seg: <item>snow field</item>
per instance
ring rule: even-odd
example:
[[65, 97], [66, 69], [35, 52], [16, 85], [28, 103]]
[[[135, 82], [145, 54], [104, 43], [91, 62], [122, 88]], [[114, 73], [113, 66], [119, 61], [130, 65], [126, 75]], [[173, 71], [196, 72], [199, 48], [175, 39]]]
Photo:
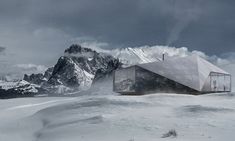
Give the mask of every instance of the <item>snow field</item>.
[[[131, 140], [138, 141], [149, 140], [147, 141], [166, 140], [187, 141], [192, 140], [199, 141], [205, 141], [209, 140], [218, 141], [224, 140], [231, 141], [235, 138], [233, 131], [235, 130], [235, 96], [226, 94], [214, 94], [198, 96], [170, 94], [156, 94], [141, 96], [124, 96], [104, 95], [88, 95], [72, 98], [55, 98], [51, 97], [43, 98], [29, 98], [5, 100], [1, 100], [0, 133], [0, 140], [9, 141], [15, 140], [20, 141], [75, 141], [79, 140], [84, 141], [127, 141]], [[165, 133], [174, 128], [178, 136], [174, 138], [161, 138]]]

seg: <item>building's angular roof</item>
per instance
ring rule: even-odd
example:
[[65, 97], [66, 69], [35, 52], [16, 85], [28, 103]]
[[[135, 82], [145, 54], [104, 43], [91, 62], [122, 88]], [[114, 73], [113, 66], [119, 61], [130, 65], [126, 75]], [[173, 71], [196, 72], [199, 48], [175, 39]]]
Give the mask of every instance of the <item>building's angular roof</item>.
[[198, 91], [201, 91], [210, 73], [213, 72], [223, 74], [230, 74], [225, 71], [221, 69], [207, 61], [195, 55], [191, 56], [171, 59], [159, 62], [155, 62], [143, 64], [138, 64], [137, 66], [141, 67], [155, 73], [177, 82], [184, 85], [189, 87]]

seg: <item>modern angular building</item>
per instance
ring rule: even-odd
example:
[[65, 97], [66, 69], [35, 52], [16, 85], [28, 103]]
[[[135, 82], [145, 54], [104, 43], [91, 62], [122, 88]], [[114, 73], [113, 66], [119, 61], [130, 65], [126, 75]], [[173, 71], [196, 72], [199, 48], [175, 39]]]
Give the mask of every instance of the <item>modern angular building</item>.
[[225, 71], [221, 69], [207, 61], [197, 56], [191, 56], [187, 57], [170, 59], [164, 61], [148, 63], [144, 64], [139, 64], [115, 71], [113, 78], [113, 91], [123, 94], [131, 94], [136, 95], [150, 93], [158, 93], [162, 92], [167, 93], [175, 93], [196, 94], [194, 95], [208, 93], [227, 92], [231, 92], [231, 75]]

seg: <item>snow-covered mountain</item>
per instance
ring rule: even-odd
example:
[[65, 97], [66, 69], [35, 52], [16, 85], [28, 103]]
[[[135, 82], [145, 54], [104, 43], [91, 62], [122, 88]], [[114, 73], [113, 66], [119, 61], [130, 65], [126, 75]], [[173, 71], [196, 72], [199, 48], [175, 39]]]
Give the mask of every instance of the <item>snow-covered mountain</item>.
[[[85, 90], [89, 89], [95, 77], [96, 80], [101, 79], [105, 75], [111, 72], [121, 66], [119, 60], [110, 55], [103, 53], [98, 53], [97, 51], [87, 48], [82, 47], [79, 45], [72, 45], [64, 51], [64, 55], [59, 58], [56, 64], [52, 67], [46, 70], [44, 74], [38, 73], [40, 74], [24, 75], [23, 81], [30, 84], [39, 86], [39, 87], [44, 90], [39, 92], [51, 94], [71, 93], [77, 91]], [[1, 84], [8, 84], [6, 81]], [[14, 87], [14, 88], [18, 90], [18, 87]], [[24, 84], [27, 85], [29, 84]]]
[[97, 70], [101, 69], [103, 70], [108, 68], [110, 63], [111, 64], [119, 61], [110, 55], [107, 55], [101, 54], [93, 50], [88, 48], [84, 48], [79, 45], [73, 45], [64, 51], [64, 56], [60, 57], [57, 63], [54, 67], [54, 69], [51, 76], [48, 81], [49, 84], [58, 85], [64, 85], [68, 87], [75, 87], [81, 89], [81, 90], [88, 89], [91, 85]]
[[[24, 80], [31, 84], [35, 84], [39, 86], [44, 91], [40, 91], [50, 94], [73, 93], [76, 91], [86, 90], [90, 88], [92, 84], [94, 85], [101, 80], [108, 78], [110, 79], [110, 77], [113, 71], [119, 68], [141, 63], [147, 63], [157, 61], [162, 61], [162, 55], [164, 54], [166, 59], [177, 57], [184, 57], [189, 55], [196, 54], [202, 57], [210, 60], [216, 62], [216, 57], [210, 57], [199, 51], [194, 51], [190, 52], [187, 48], [184, 47], [178, 48], [162, 46], [145, 46], [133, 48], [122, 48], [109, 50], [105, 50], [100, 48], [91, 48], [83, 47], [77, 44], [72, 45], [64, 51], [64, 55], [59, 58], [56, 64], [52, 67], [46, 70], [44, 74], [39, 74], [25, 75]], [[108, 82], [111, 83], [111, 81]]]
[[24, 80], [21, 80], [17, 81], [0, 81], [0, 97], [2, 98], [6, 98], [23, 97], [32, 96], [38, 93], [44, 92], [43, 91], [43, 90], [40, 86], [40, 85], [33, 84], [28, 82]]
[[164, 53], [165, 57], [165, 59], [168, 59], [174, 57], [185, 57], [192, 54], [196, 54], [204, 58], [208, 57], [202, 52], [198, 51], [194, 51], [190, 52], [186, 47], [177, 48], [173, 47], [161, 46], [141, 46], [143, 47], [139, 47], [131, 48], [132, 47], [124, 48], [120, 48], [111, 50], [107, 50], [97, 49], [98, 50], [101, 52], [109, 54], [116, 58], [118, 58], [123, 64], [127, 66], [136, 64], [141, 63], [147, 63], [157, 61], [162, 61], [162, 57]]

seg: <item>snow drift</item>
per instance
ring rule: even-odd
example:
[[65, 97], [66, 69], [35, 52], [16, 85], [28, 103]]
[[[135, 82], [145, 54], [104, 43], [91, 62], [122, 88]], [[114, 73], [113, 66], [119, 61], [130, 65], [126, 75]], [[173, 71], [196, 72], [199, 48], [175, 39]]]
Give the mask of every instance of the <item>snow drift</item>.
[[146, 140], [150, 141], [163, 140], [170, 140], [170, 137], [162, 138], [168, 131], [175, 130], [178, 136], [171, 140], [186, 141], [205, 141], [209, 140], [218, 141], [224, 140], [231, 141], [235, 138], [233, 131], [235, 130], [234, 118], [235, 114], [234, 94], [219, 94], [196, 96], [169, 94], [159, 94], [140, 96], [133, 96], [129, 97], [125, 96], [103, 95], [101, 90], [98, 95], [85, 95], [74, 98], [37, 98], [2, 100], [0, 102], [1, 107], [0, 114], [0, 140], [9, 141], [15, 140], [20, 141], [74, 141], [78, 140], [87, 141], [126, 141], [133, 140], [137, 141]]

